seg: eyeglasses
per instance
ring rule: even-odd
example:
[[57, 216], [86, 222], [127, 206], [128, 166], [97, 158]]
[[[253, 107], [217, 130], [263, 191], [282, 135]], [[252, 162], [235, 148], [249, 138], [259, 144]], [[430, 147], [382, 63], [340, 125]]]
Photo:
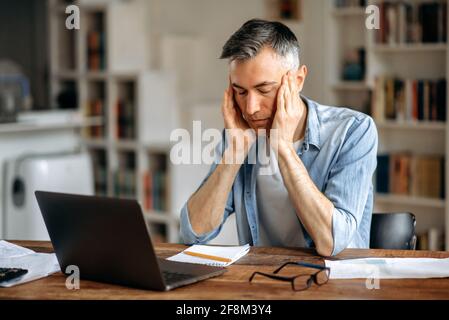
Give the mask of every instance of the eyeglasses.
[[[286, 262], [270, 274], [257, 271], [253, 273], [249, 279], [250, 283], [256, 275], [261, 275], [272, 279], [291, 282], [292, 288], [295, 291], [302, 291], [310, 288], [313, 282], [319, 286], [327, 283], [329, 279], [330, 272], [330, 268], [319, 265], [302, 262]], [[307, 275], [285, 276], [278, 275], [276, 274], [288, 265], [295, 265], [310, 268], [316, 269], [320, 270], [313, 274]]]

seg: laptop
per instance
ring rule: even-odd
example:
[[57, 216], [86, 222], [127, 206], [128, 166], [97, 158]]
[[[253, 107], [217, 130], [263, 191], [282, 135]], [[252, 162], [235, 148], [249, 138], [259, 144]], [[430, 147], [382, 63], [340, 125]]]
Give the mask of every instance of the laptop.
[[165, 260], [157, 257], [151, 239], [141, 208], [136, 200], [132, 200], [39, 191], [35, 191], [35, 195], [62, 271], [66, 270], [67, 266], [74, 265], [78, 267], [80, 272], [80, 278], [85, 279], [151, 290], [166, 291], [223, 274], [227, 270], [224, 268]]

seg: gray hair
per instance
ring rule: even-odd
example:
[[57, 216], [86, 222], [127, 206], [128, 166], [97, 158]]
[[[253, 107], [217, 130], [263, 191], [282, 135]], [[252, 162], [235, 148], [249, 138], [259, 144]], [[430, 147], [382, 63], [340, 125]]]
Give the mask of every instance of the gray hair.
[[254, 57], [265, 47], [270, 47], [275, 51], [277, 55], [281, 57], [285, 66], [290, 70], [297, 70], [300, 65], [299, 53], [300, 49], [298, 41], [293, 32], [285, 25], [279, 22], [269, 21], [258, 19], [253, 19], [244, 23], [241, 28], [234, 33], [228, 40], [223, 47], [222, 53], [219, 59], [230, 59], [230, 61], [239, 60], [244, 61]]

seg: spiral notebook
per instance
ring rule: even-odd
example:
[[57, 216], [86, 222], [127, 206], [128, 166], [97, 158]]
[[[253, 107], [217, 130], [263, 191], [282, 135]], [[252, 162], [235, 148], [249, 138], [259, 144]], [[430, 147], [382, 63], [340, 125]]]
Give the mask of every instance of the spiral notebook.
[[248, 253], [251, 247], [247, 244], [242, 246], [220, 246], [198, 245], [194, 245], [186, 249], [180, 253], [166, 259], [172, 261], [202, 264], [213, 266], [225, 267], [230, 265]]

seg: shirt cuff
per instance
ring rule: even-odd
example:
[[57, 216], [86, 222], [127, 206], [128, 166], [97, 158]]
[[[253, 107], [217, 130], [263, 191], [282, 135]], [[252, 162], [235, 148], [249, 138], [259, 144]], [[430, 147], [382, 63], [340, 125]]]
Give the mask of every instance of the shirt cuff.
[[355, 228], [355, 220], [352, 215], [348, 213], [338, 209], [334, 207], [332, 221], [333, 243], [333, 250], [331, 256], [335, 256], [345, 249], [346, 249], [350, 242], [354, 234]]
[[193, 229], [189, 217], [188, 207], [187, 202], [181, 210], [180, 223], [180, 234], [181, 240], [184, 244], [188, 245], [199, 244], [204, 244], [211, 240], [217, 236], [221, 228], [217, 228], [207, 233], [202, 235], [198, 235]]

